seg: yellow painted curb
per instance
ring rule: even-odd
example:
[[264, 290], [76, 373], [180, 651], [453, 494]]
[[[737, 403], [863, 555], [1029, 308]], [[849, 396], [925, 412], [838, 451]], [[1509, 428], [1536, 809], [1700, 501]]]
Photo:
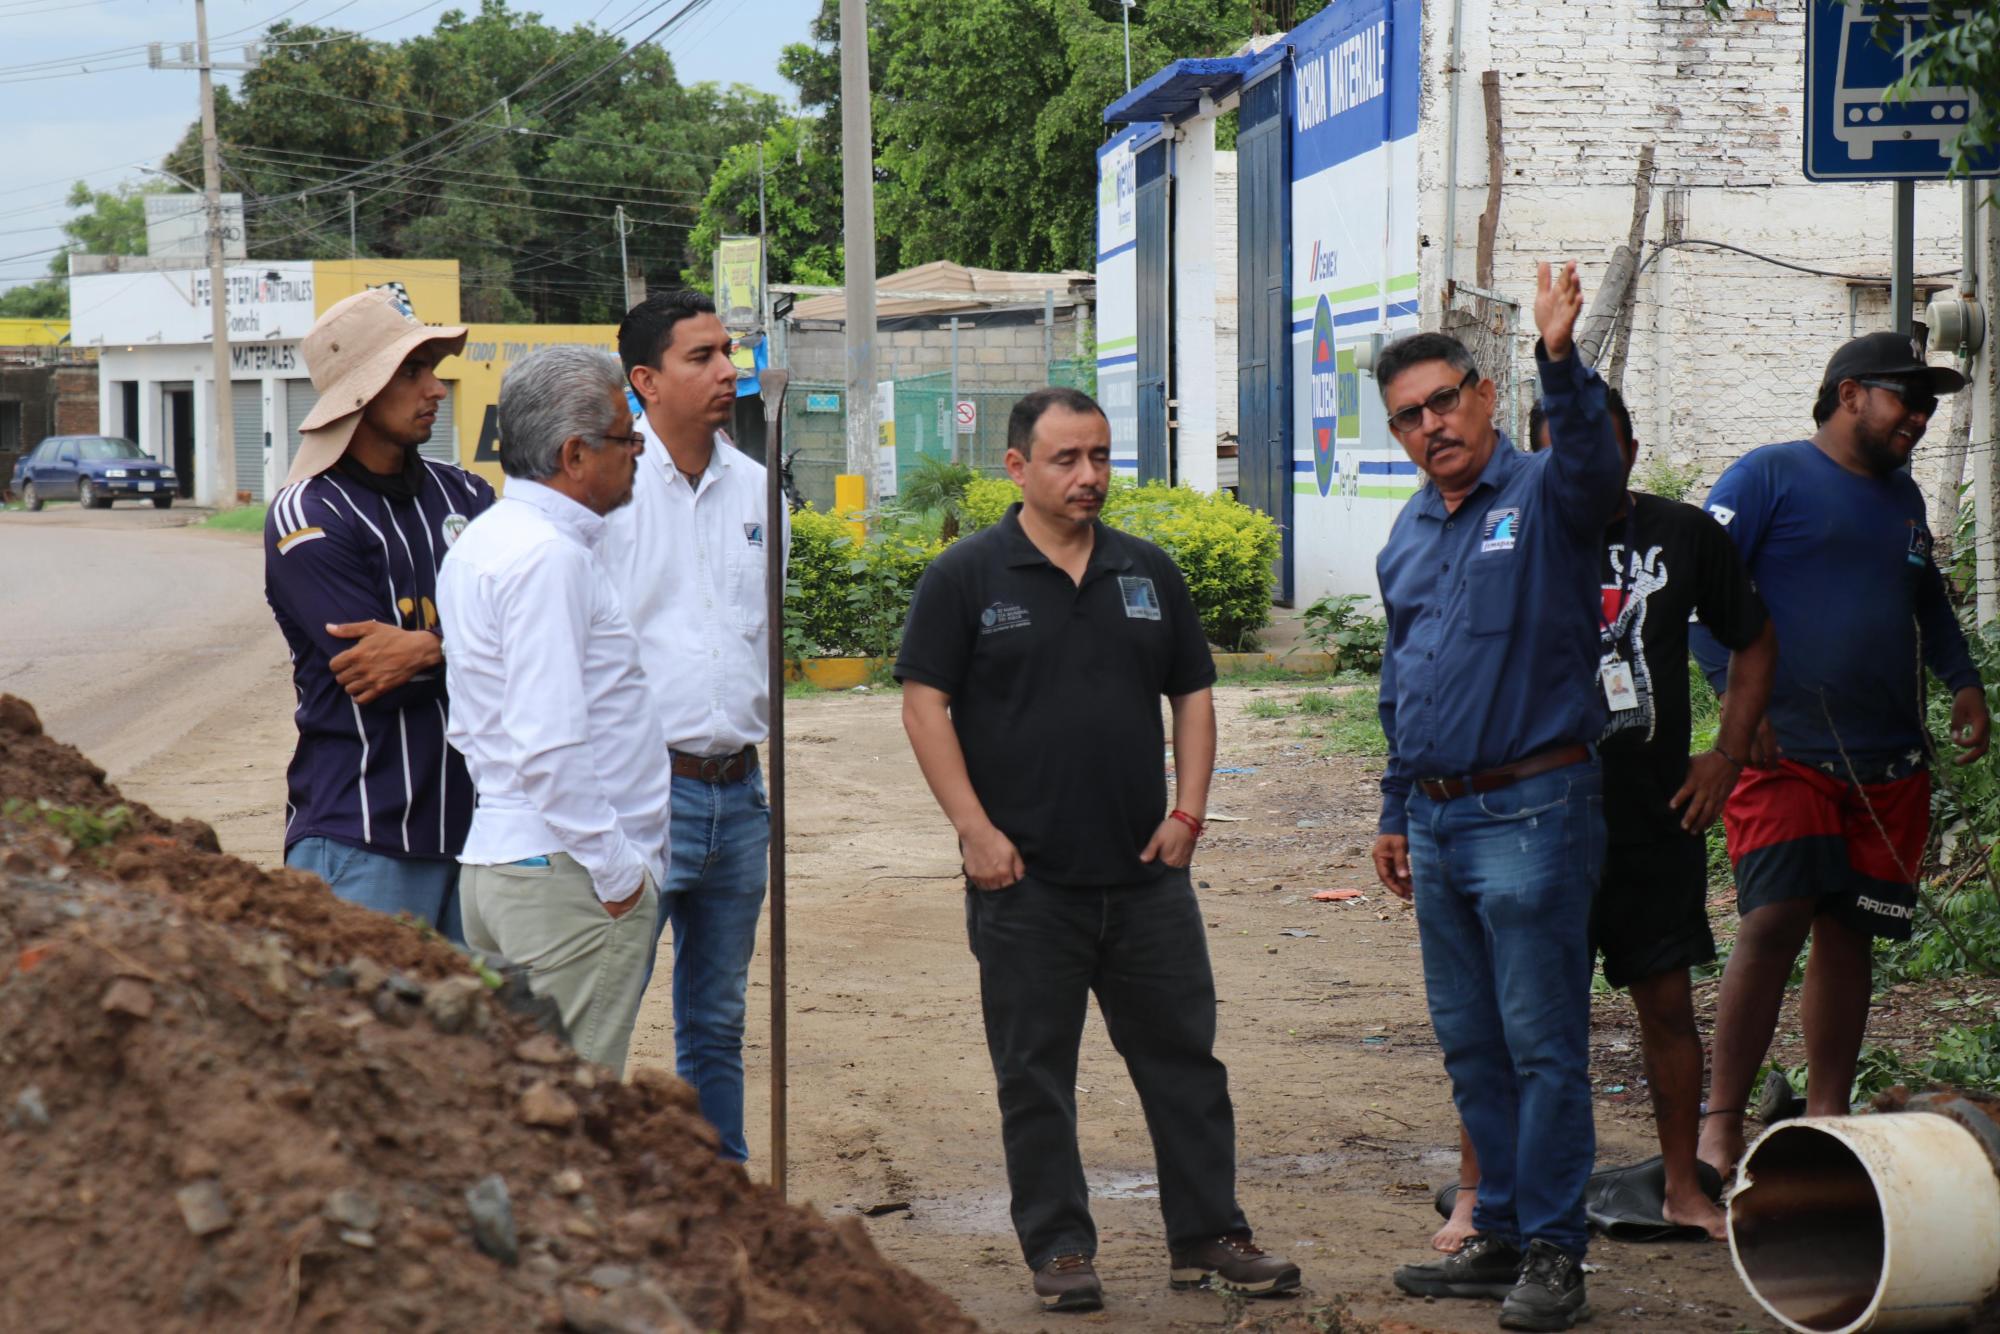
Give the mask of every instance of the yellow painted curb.
[[844, 690], [867, 684], [875, 673], [892, 665], [893, 660], [884, 658], [831, 657], [787, 661], [786, 678], [788, 682], [806, 681], [821, 689]]

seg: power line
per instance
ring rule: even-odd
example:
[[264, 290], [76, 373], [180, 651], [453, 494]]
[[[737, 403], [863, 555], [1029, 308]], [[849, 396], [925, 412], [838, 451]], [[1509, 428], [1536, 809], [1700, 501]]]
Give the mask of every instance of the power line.
[[[481, 172], [469, 168], [440, 166], [430, 169], [434, 173], [445, 173], [481, 180], [606, 188], [671, 196], [679, 200], [698, 201], [693, 203], [661, 203], [662, 207], [699, 208], [707, 193], [648, 186], [607, 186], [603, 181], [590, 181], [506, 172]], [[295, 152], [291, 150], [265, 148], [260, 146], [225, 143], [224, 147], [255, 160], [261, 160], [276, 168], [313, 166], [320, 159], [349, 163], [364, 163], [370, 160], [335, 154]], [[579, 195], [565, 191], [566, 197], [599, 199], [616, 204], [633, 202], [629, 193], [615, 197]]]
[[[509, 115], [512, 101], [582, 58], [584, 51], [580, 48], [553, 65], [536, 73], [511, 93], [493, 102], [472, 117], [456, 122], [391, 154], [373, 169], [353, 172], [326, 185], [327, 190], [354, 188], [439, 159], [447, 152], [462, 152], [483, 145], [505, 131], [505, 127], [472, 141], [441, 150], [430, 158], [397, 167], [398, 162], [426, 149], [452, 134], [460, 125], [489, 124], [487, 118], [497, 112]], [[708, 1], [689, 0], [685, 6], [646, 37], [564, 91], [572, 92], [626, 58], [640, 45]], [[641, 15], [648, 17], [671, 1], [660, 0]], [[545, 111], [552, 108], [559, 93], [535, 109]]]

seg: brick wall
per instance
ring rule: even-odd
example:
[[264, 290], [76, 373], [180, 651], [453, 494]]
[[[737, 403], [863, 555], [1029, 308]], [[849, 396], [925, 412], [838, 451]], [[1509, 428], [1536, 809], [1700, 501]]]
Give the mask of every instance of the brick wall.
[[[1528, 366], [1536, 260], [1579, 258], [1588, 298], [1629, 227], [1635, 166], [1643, 145], [1656, 145], [1658, 177], [1647, 238], [1664, 239], [1670, 193], [1678, 192], [1686, 238], [1721, 241], [1806, 266], [1887, 280], [1892, 186], [1811, 184], [1801, 175], [1805, 0], [1771, 0], [1720, 22], [1708, 19], [1699, 0], [1466, 0], [1466, 49], [1460, 96], [1456, 273], [1459, 281], [1472, 281], [1477, 220], [1486, 196], [1486, 131], [1478, 75], [1489, 68], [1501, 74], [1505, 166], [1494, 286], [1522, 303], [1517, 365]], [[1698, 467], [1703, 488], [1734, 458], [1757, 444], [1811, 433], [1810, 404], [1827, 357], [1847, 336], [1889, 323], [1884, 289], [1788, 270], [1742, 254], [1686, 246], [1665, 252], [1648, 267], [1638, 287], [1624, 386], [1644, 448], [1676, 464]], [[1420, 140], [1426, 311], [1440, 310], [1449, 115], [1447, 5], [1427, 5]], [[1959, 186], [1939, 183], [1918, 188], [1917, 271], [1955, 273], [1961, 254]], [[1935, 473], [1934, 448], [1918, 455], [1920, 481]]]
[[99, 380], [95, 366], [61, 367], [54, 374], [54, 413], [53, 434], [95, 434], [99, 428]]

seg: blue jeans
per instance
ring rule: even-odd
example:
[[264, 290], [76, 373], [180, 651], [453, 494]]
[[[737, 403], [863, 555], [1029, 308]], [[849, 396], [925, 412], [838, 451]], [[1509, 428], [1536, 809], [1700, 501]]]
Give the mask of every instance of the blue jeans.
[[457, 894], [458, 862], [397, 858], [316, 836], [302, 839], [286, 851], [285, 865], [319, 875], [340, 899], [389, 915], [404, 913], [435, 928], [456, 945], [465, 943]]
[[[719, 1132], [723, 1159], [746, 1162], [742, 1044], [745, 1027], [747, 978], [766, 889], [770, 827], [769, 806], [760, 769], [737, 783], [712, 784], [697, 778], [673, 775], [669, 869], [655, 939], [671, 923], [673, 956], [671, 985], [677, 1075], [697, 1091], [701, 1112]], [[648, 957], [648, 984], [654, 958]]]
[[1587, 1227], [1582, 1195], [1595, 1158], [1588, 1060], [1591, 904], [1600, 876], [1605, 844], [1601, 772], [1594, 758], [1493, 792], [1438, 802], [1415, 789], [1408, 803], [1408, 835], [1427, 1001], [1460, 1116], [1479, 1158], [1480, 1178], [1473, 1226], [1521, 1246], [1540, 1238], [1579, 1258], [1585, 1253]]

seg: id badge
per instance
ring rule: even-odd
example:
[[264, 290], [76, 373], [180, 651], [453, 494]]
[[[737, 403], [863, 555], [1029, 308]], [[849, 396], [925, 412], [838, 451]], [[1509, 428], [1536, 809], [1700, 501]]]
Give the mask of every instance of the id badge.
[[1600, 669], [1600, 680], [1609, 709], [1614, 712], [1628, 711], [1637, 707], [1639, 702], [1637, 696], [1633, 672], [1630, 664], [1620, 659], [1603, 664]]

